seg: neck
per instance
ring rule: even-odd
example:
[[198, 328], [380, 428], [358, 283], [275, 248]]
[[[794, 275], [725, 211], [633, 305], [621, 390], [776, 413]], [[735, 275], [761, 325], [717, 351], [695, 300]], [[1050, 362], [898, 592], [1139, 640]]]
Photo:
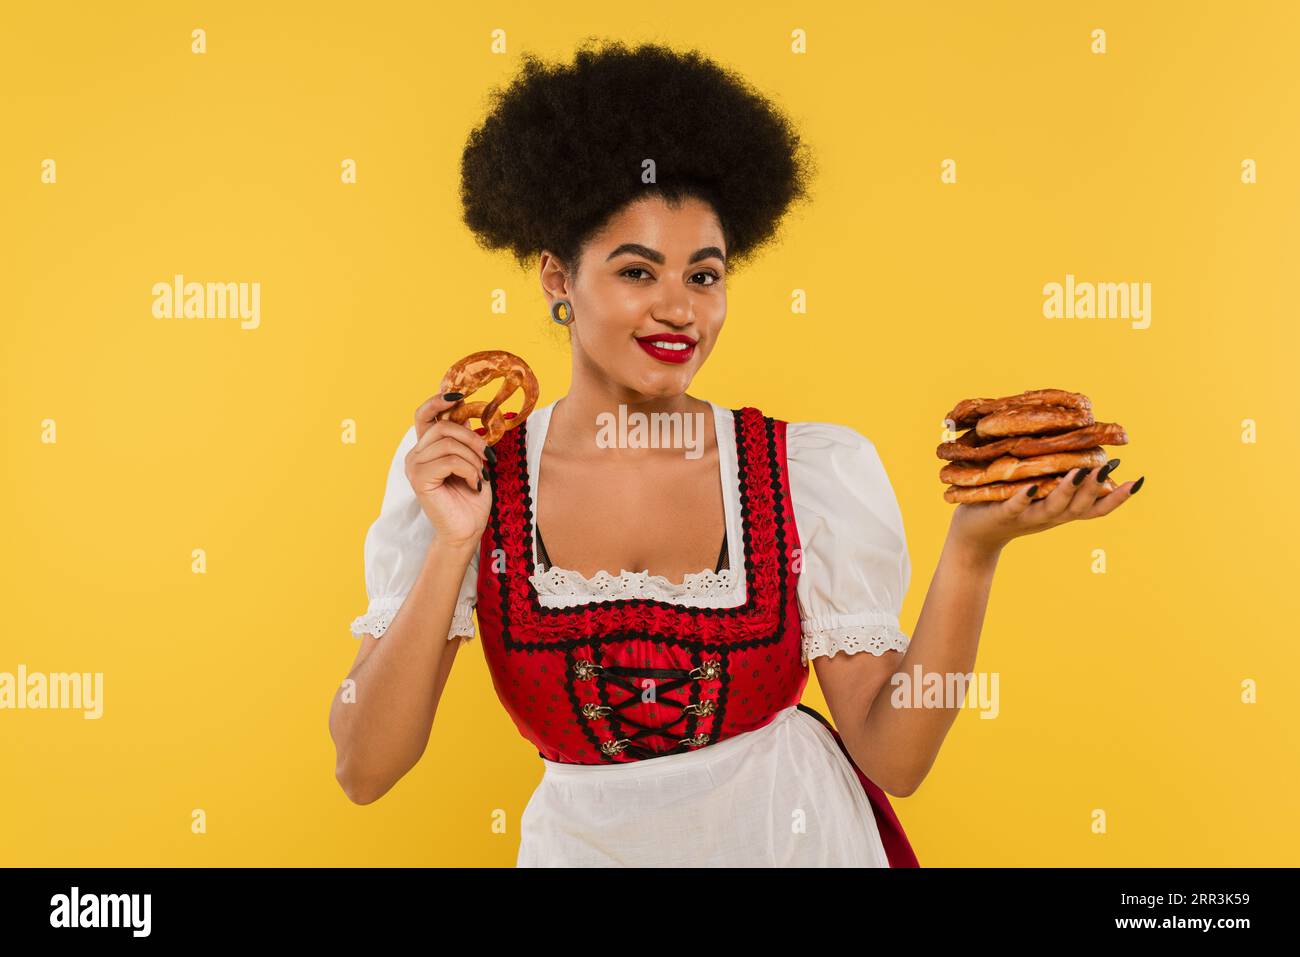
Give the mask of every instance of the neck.
[[[633, 461], [663, 454], [681, 456], [681, 449], [605, 447], [597, 444], [602, 420], [615, 419], [641, 413], [648, 417], [653, 413], [675, 413], [680, 415], [713, 414], [710, 403], [685, 393], [664, 397], [651, 397], [613, 385], [575, 378], [568, 393], [556, 401], [547, 430], [547, 444], [567, 454], [584, 455], [597, 452], [612, 459]], [[712, 431], [706, 427], [706, 434]]]

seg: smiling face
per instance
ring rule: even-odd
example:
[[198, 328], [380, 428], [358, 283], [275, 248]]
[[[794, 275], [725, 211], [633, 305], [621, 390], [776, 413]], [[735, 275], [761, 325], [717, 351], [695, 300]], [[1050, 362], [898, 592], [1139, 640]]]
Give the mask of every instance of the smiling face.
[[721, 226], [710, 203], [687, 197], [676, 208], [657, 195], [635, 201], [618, 212], [583, 248], [576, 282], [565, 275], [562, 265], [548, 253], [542, 254], [542, 283], [550, 304], [563, 297], [573, 304], [574, 319], [570, 326], [575, 373], [597, 376], [616, 392], [632, 393], [646, 400], [670, 398], [684, 393], [713, 348], [725, 319], [726, 248]]

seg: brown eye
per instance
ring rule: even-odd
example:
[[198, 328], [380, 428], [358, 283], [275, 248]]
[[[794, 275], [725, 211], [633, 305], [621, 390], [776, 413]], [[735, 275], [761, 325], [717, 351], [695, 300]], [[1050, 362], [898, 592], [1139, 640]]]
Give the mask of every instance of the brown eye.
[[[632, 272], [647, 273], [642, 267], [631, 267], [623, 271], [619, 274], [625, 276]], [[634, 281], [640, 281], [635, 277], [628, 277], [634, 279]]]

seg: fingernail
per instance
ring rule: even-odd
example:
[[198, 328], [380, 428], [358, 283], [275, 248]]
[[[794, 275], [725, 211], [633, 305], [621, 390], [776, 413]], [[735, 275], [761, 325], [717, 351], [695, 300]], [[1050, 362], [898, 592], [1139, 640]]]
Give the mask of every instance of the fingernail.
[[1039, 487], [1038, 485], [1034, 485], [1029, 488], [1027, 493], [1028, 497], [1032, 498], [1037, 491]]
[[495, 451], [491, 446], [487, 446], [485, 450], [485, 454], [488, 460], [495, 466], [497, 463], [497, 457]]
[[443, 393], [442, 398], [449, 401], [456, 401], [463, 398], [463, 393], [456, 392]]
[[1111, 459], [1098, 471], [1097, 478], [1098, 483], [1104, 482], [1107, 477], [1120, 463], [1120, 459]]
[[488, 476], [487, 471], [485, 467], [481, 469], [482, 480], [488, 480]]
[[1073, 485], [1077, 486], [1082, 483], [1082, 482], [1091, 471], [1091, 469], [1080, 469], [1075, 476], [1073, 480]]
[[478, 482], [476, 491], [477, 491], [481, 492], [483, 485], [483, 481], [480, 477], [480, 479]]
[[1137, 480], [1131, 488], [1130, 495], [1137, 493], [1141, 487], [1144, 481], [1145, 476], [1142, 476]]

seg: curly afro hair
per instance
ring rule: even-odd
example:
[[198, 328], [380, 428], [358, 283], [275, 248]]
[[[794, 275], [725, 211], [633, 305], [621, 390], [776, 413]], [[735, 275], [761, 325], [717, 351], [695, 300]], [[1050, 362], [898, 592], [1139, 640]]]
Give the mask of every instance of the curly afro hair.
[[[484, 249], [509, 249], [524, 269], [546, 248], [575, 276], [582, 249], [591, 236], [628, 203], [653, 193], [674, 204], [689, 195], [709, 202], [718, 216], [727, 246], [728, 270], [733, 270], [772, 239], [785, 212], [793, 202], [806, 198], [815, 163], [785, 115], [741, 78], [694, 51], [678, 52], [658, 43], [629, 48], [616, 40], [594, 49], [589, 37], [570, 64], [548, 67], [532, 54], [524, 53], [522, 72], [505, 88], [491, 91], [489, 116], [469, 136], [462, 157], [461, 195], [464, 221]], [[654, 161], [654, 182], [643, 182], [647, 159]]]

